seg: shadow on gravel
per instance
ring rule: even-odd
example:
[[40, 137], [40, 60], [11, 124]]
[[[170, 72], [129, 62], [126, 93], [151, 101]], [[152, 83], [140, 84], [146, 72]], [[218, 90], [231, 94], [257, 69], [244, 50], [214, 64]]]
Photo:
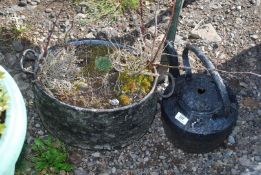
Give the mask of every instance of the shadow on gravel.
[[[225, 74], [221, 75], [237, 95], [238, 100], [240, 108], [239, 111], [238, 122], [234, 132], [238, 143], [235, 149], [239, 152], [243, 150], [252, 155], [261, 155], [261, 138], [260, 136], [261, 132], [260, 127], [261, 129], [261, 78], [256, 76], [244, 74], [236, 74], [232, 76]], [[221, 65], [220, 69], [232, 72], [253, 72], [261, 75], [261, 44], [257, 44], [257, 45], [244, 50], [225, 63]]]
[[23, 50], [24, 48], [28, 48], [32, 46], [34, 46], [33, 45], [29, 39], [24, 36], [23, 35], [23, 31], [18, 29], [14, 26], [0, 26], [0, 52], [4, 53], [3, 54], [12, 52], [13, 51], [19, 52]]
[[188, 6], [189, 5], [190, 5], [197, 0], [185, 0], [183, 6], [183, 8]]
[[[222, 76], [227, 82], [237, 95], [239, 106], [239, 114], [237, 124], [232, 134], [236, 140], [236, 144], [234, 150], [236, 153], [237, 157], [240, 157], [238, 164], [241, 167], [242, 171], [249, 172], [243, 174], [261, 174], [261, 170], [257, 168], [260, 161], [255, 159], [248, 164], [245, 164], [242, 160], [242, 153], [247, 155], [250, 157], [261, 156], [261, 129], [260, 131], [261, 125], [261, 78], [256, 76], [250, 75], [243, 75], [237, 74], [232, 77], [226, 74]], [[244, 72], [253, 72], [261, 75], [261, 43], [253, 47], [243, 50], [238, 54], [233, 57], [232, 59], [221, 65], [220, 69], [233, 72], [237, 71]]]
[[[113, 42], [117, 42], [122, 44], [132, 46], [135, 42], [139, 36], [139, 29], [137, 29], [127, 34], [120, 37], [113, 38], [111, 39]], [[164, 10], [166, 11], [161, 11], [157, 18], [157, 22], [158, 24], [163, 22], [165, 16], [171, 15], [169, 10]], [[145, 24], [145, 28], [148, 28], [155, 25], [156, 21], [155, 19], [151, 19], [150, 21]], [[183, 6], [183, 8], [188, 7], [186, 6], [190, 5], [196, 1], [197, 0], [185, 0]]]
[[[259, 74], [261, 74], [261, 44], [259, 44], [255, 46], [242, 51], [237, 55], [232, 58], [232, 59], [221, 65], [220, 69], [232, 72], [253, 72]], [[233, 88], [238, 91], [241, 88], [251, 89], [255, 87], [255, 85], [260, 94], [261, 92], [261, 79], [256, 76], [250, 75], [245, 75], [235, 74], [234, 77], [233, 81], [229, 81], [229, 83], [232, 87]], [[248, 93], [247, 91], [247, 95], [254, 95], [253, 91], [249, 91]], [[226, 75], [228, 74], [221, 76], [226, 79]], [[254, 94], [257, 95], [259, 94]]]
[[37, 50], [39, 50], [39, 46], [36, 45], [31, 42], [30, 38], [31, 37], [24, 34], [23, 31], [19, 31], [18, 29], [13, 26], [7, 26], [1, 27], [0, 25], [0, 64], [8, 70], [9, 70], [9, 73], [14, 74], [11, 72], [16, 71], [21, 71], [20, 64], [20, 55], [21, 57], [23, 51], [29, 48]]
[[[136, 28], [136, 29], [127, 34], [124, 35], [120, 37], [116, 37], [111, 39], [111, 41], [120, 43], [121, 44], [132, 46], [137, 40], [137, 39], [140, 35], [139, 29]], [[163, 22], [165, 16], [168, 16], [170, 12], [167, 10], [163, 11], [161, 11], [157, 18], [157, 23], [159, 24]], [[154, 20], [156, 19], [152, 19], [144, 25], [146, 29], [147, 29], [152, 26], [154, 26], [156, 21]]]

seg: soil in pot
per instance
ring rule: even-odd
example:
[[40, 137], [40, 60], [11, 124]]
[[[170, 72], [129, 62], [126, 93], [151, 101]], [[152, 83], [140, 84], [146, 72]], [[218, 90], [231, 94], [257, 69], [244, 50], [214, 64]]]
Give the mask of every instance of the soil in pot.
[[147, 68], [148, 59], [143, 55], [134, 54], [130, 49], [120, 49], [117, 47], [109, 47], [102, 45], [82, 45], [78, 46], [57, 47], [50, 52], [46, 58], [45, 62], [38, 73], [37, 78], [51, 95], [63, 102], [76, 106], [88, 108], [109, 109], [128, 105], [132, 103], [137, 102], [146, 96], [152, 89], [154, 78], [153, 70]]

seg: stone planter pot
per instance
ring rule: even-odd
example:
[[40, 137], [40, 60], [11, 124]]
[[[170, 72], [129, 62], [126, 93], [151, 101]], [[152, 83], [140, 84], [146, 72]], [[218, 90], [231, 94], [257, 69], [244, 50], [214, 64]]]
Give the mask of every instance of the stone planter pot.
[[[157, 95], [154, 91], [156, 86], [157, 78], [155, 79], [152, 90], [140, 101], [127, 106], [110, 109], [101, 109], [83, 108], [67, 104], [49, 95], [36, 78], [32, 85], [34, 85], [35, 105], [38, 111], [42, 121], [47, 130], [67, 144], [85, 149], [101, 150], [105, 149], [106, 150], [117, 149], [132, 143], [144, 135], [149, 128], [153, 120], [156, 113], [157, 103]], [[110, 41], [86, 39], [87, 40], [80, 40], [71, 42], [69, 43], [76, 46], [81, 45], [100, 45], [110, 47], [127, 48], [118, 44], [112, 44]], [[36, 72], [35, 77], [37, 76]]]
[[1, 84], [5, 90], [9, 99], [8, 104], [8, 108], [6, 112], [6, 118], [5, 123], [6, 127], [3, 134], [0, 139], [0, 175], [13, 175], [15, 171], [15, 165], [21, 152], [24, 142], [26, 133], [27, 121], [25, 104], [21, 93], [17, 85], [13, 79], [5, 69], [0, 65], [0, 71], [4, 72], [4, 79], [0, 80]]

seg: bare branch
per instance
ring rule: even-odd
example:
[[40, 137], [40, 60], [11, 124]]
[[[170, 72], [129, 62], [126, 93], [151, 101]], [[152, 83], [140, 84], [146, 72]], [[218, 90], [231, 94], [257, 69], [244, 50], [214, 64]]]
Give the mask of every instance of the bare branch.
[[47, 38], [47, 41], [45, 47], [43, 49], [43, 53], [42, 58], [39, 59], [41, 59], [46, 57], [48, 52], [48, 46], [49, 48], [51, 38], [54, 32], [55, 28], [57, 25], [57, 23], [61, 14], [62, 14], [65, 3], [65, 2], [64, 0], [61, 8], [57, 16], [56, 17], [54, 23], [53, 21], [53, 25], [51, 31], [50, 30], [49, 34]]
[[[156, 60], [163, 44], [165, 43], [167, 37], [167, 33], [168, 32], [166, 32], [163, 39], [162, 40], [153, 58], [150, 62], [150, 64], [153, 64]], [[167, 29], [168, 29], [167, 31], [169, 30], [172, 22], [173, 15], [175, 12], [175, 0], [174, 0], [173, 5], [172, 3], [170, 9], [172, 9], [171, 12], [171, 18], [168, 25]]]
[[179, 66], [173, 66], [158, 64], [154, 63], [153, 65], [155, 66], [169, 68], [173, 68], [181, 70], [187, 69], [201, 71], [215, 71], [227, 74], [236, 74], [247, 75], [258, 76], [256, 77], [261, 78], [261, 74], [256, 73], [252, 72], [246, 72], [232, 71], [228, 71], [215, 68], [216, 69], [210, 69], [212, 70], [205, 68], [197, 68], [193, 67]]

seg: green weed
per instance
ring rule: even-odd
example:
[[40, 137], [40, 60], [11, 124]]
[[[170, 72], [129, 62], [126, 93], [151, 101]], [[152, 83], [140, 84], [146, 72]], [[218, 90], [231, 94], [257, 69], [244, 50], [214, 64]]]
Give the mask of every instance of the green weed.
[[121, 0], [120, 2], [123, 9], [124, 10], [128, 9], [132, 10], [136, 10], [138, 8], [139, 4], [139, 0]]
[[90, 23], [95, 22], [105, 17], [108, 17], [109, 21], [109, 23], [114, 21], [114, 17], [115, 19], [123, 10], [123, 12], [127, 10], [137, 10], [139, 6], [139, 0], [87, 0], [72, 0], [73, 4], [77, 6], [85, 6], [86, 11], [85, 12], [87, 15], [89, 17], [84, 20], [81, 20], [80, 23], [82, 25]]
[[10, 25], [4, 26], [0, 26], [0, 42], [5, 43], [7, 44], [13, 42], [11, 41], [18, 40], [20, 38], [22, 38], [26, 36], [25, 34], [28, 28], [27, 28], [24, 26], [18, 26], [14, 24]]
[[32, 147], [32, 152], [33, 150], [34, 156], [32, 157], [32, 161], [35, 165], [35, 167], [39, 172], [44, 170], [53, 169], [58, 172], [63, 170], [67, 172], [71, 171], [74, 167], [67, 161], [68, 159], [68, 154], [66, 150], [65, 145], [56, 139], [54, 139], [50, 137], [43, 139], [36, 138]]

